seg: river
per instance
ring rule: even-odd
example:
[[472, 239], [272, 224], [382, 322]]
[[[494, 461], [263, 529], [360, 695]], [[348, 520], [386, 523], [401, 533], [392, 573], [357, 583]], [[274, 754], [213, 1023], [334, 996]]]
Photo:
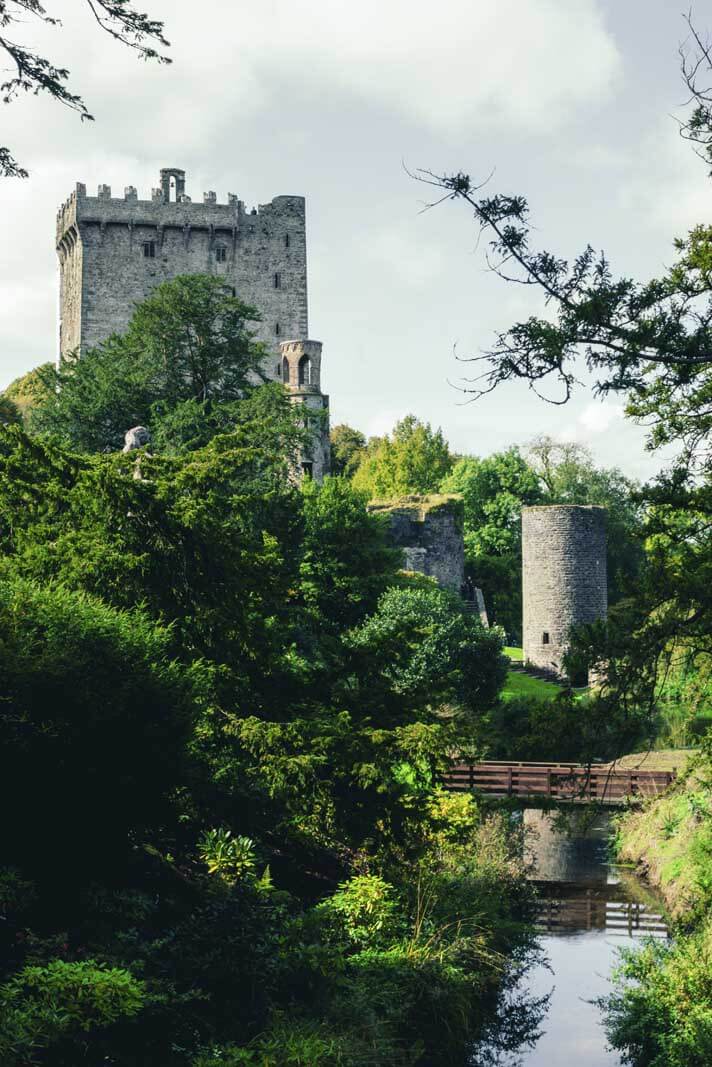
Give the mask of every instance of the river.
[[533, 877], [540, 895], [537, 920], [545, 963], [533, 966], [522, 980], [518, 992], [531, 999], [550, 995], [548, 1007], [539, 1028], [541, 1035], [533, 1046], [500, 1057], [495, 1061], [503, 1067], [619, 1067], [621, 1058], [608, 1048], [599, 1008], [592, 1001], [610, 992], [610, 974], [617, 961], [617, 950], [643, 936], [668, 937], [658, 901], [633, 874], [611, 865], [608, 850], [610, 823], [607, 816], [599, 814], [591, 824], [584, 816], [577, 816], [567, 832], [556, 828], [553, 815], [529, 809], [523, 813]]

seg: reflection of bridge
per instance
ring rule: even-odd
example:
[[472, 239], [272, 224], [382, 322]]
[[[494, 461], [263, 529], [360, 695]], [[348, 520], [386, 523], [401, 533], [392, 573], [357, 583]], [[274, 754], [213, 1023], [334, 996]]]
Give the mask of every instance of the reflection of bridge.
[[580, 886], [563, 883], [539, 883], [540, 897], [537, 908], [535, 923], [540, 931], [552, 934], [595, 929], [604, 930], [614, 936], [649, 936], [661, 938], [667, 938], [668, 930], [663, 916], [647, 903], [626, 899], [624, 888], [619, 885], [610, 885], [584, 889]]
[[473, 764], [454, 763], [443, 779], [446, 789], [453, 791], [475, 791], [494, 797], [546, 798], [554, 801], [574, 803], [597, 803], [616, 806], [633, 799], [657, 795], [665, 790], [675, 778], [675, 772], [640, 770], [622, 771], [610, 766], [522, 762], [490, 761]]

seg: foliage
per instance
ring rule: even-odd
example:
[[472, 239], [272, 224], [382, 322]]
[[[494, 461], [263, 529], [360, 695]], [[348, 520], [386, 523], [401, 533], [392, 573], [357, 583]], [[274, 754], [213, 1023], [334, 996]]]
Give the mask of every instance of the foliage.
[[667, 794], [648, 803], [643, 810], [626, 814], [618, 825], [617, 843], [620, 858], [643, 866], [653, 884], [658, 887], [677, 921], [677, 936], [671, 944], [650, 943], [635, 952], [625, 953], [615, 978], [614, 991], [604, 1002], [609, 1040], [633, 1067], [702, 1067], [712, 1056], [712, 881], [709, 868], [712, 857], [712, 750], [709, 734], [702, 749]]
[[[2, 85], [3, 103], [10, 103], [23, 93], [48, 94], [51, 98], [78, 113], [82, 120], [93, 120], [81, 97], [71, 92], [67, 85], [69, 71], [34, 51], [10, 39], [3, 33], [0, 37], [0, 49], [7, 53], [11, 63], [11, 73]], [[168, 43], [163, 34], [163, 24], [136, 10], [128, 0], [88, 0], [88, 7], [99, 26], [113, 38], [132, 49], [143, 59], [167, 63], [172, 61], [157, 49], [157, 45], [167, 47]], [[49, 15], [39, 0], [4, 0], [0, 12], [0, 28], [3, 32], [9, 27], [23, 24], [28, 14], [51, 28], [61, 28], [61, 19]], [[7, 147], [0, 146], [0, 176], [27, 177], [27, 171], [16, 161]]]
[[709, 922], [699, 933], [673, 946], [652, 942], [635, 953], [626, 952], [616, 976], [618, 990], [606, 1001], [608, 1037], [613, 1046], [624, 1051], [626, 1062], [637, 1067], [706, 1067], [712, 1057], [712, 927]]
[[12, 399], [9, 398], [5, 393], [0, 396], [0, 425], [18, 425], [22, 422], [22, 417], [19, 409]]
[[[201, 447], [175, 446], [165, 454], [81, 455], [12, 427], [0, 431], [0, 636], [2, 800], [17, 813], [7, 835], [0, 887], [0, 983], [20, 983], [27, 968], [91, 964], [141, 992], [141, 1006], [81, 1032], [83, 1062], [194, 1067], [198, 1063], [342, 1063], [348, 1066], [467, 1062], [470, 1046], [496, 1016], [497, 992], [506, 979], [505, 955], [528, 946], [526, 893], [505, 822], [490, 826], [474, 806], [447, 827], [447, 803], [434, 785], [454, 750], [471, 746], [473, 725], [496, 694], [505, 675], [499, 633], [485, 631], [433, 582], [399, 576], [397, 554], [387, 547], [382, 524], [345, 479], [295, 486], [288, 477], [290, 452], [300, 441], [280, 389], [265, 386], [234, 402], [235, 426]], [[79, 1063], [73, 1029], [45, 1043], [46, 1019], [35, 1008], [26, 1018], [26, 1044], [45, 1067]]]
[[[189, 442], [197, 437], [197, 445], [205, 444], [214, 433], [229, 428], [235, 412], [215, 410], [216, 406], [242, 399], [259, 373], [264, 351], [255, 341], [247, 325], [258, 318], [257, 312], [237, 299], [221, 279], [206, 275], [183, 275], [162, 283], [138, 306], [124, 335], [114, 335], [79, 359], [64, 359], [59, 369], [47, 364], [41, 371], [45, 399], [30, 411], [30, 425], [35, 431], [54, 434], [64, 442], [84, 451], [111, 451], [122, 447], [125, 430], [140, 424], [156, 429], [159, 441]], [[203, 418], [213, 421], [207, 431], [195, 426]]]
[[14, 404], [19, 412], [23, 424], [28, 424], [31, 411], [45, 399], [48, 387], [47, 382], [51, 377], [53, 363], [44, 363], [11, 382], [2, 395]]
[[536, 473], [516, 448], [484, 458], [466, 457], [459, 460], [441, 484], [442, 492], [458, 492], [463, 496], [465, 519], [465, 544], [467, 568], [474, 581], [482, 590], [491, 620], [504, 627], [506, 633], [515, 638], [520, 635], [522, 611], [521, 594], [521, 507], [542, 503], [542, 490]]
[[359, 656], [359, 674], [368, 689], [361, 698], [366, 701], [377, 700], [385, 707], [403, 707], [404, 702], [413, 709], [453, 702], [460, 703], [473, 710], [483, 710], [490, 706], [506, 678], [506, 661], [501, 652], [503, 645], [501, 633], [495, 629], [485, 629], [476, 617], [463, 613], [455, 597], [431, 583], [414, 582], [411, 587], [389, 589], [381, 598], [376, 612], [349, 635], [349, 644]]
[[358, 466], [362, 454], [366, 447], [366, 437], [359, 431], [354, 429], [346, 424], [339, 424], [331, 429], [330, 433], [331, 451], [330, 469], [333, 475], [341, 475], [350, 478]]
[[411, 414], [396, 423], [391, 434], [380, 438], [374, 437], [369, 440], [366, 450], [361, 455], [353, 477], [354, 487], [373, 498], [388, 498], [412, 494], [426, 494], [438, 491], [442, 480], [452, 467], [453, 459], [441, 430], [434, 430]]
[[67, 1056], [66, 1063], [73, 1057], [80, 1057], [87, 1043], [96, 1032], [137, 1015], [143, 1008], [146, 1000], [144, 984], [124, 969], [103, 967], [92, 960], [77, 962], [55, 960], [44, 966], [26, 966], [0, 987], [0, 1058], [6, 1067], [21, 1067], [30, 1062], [37, 1062], [36, 1057], [42, 1050], [59, 1046], [58, 1053]]
[[[65, 878], [82, 880], [90, 870], [95, 875], [125, 862], [130, 834], [146, 834], [170, 817], [169, 793], [181, 778], [184, 748], [191, 728], [194, 695], [199, 686], [200, 664], [185, 670], [174, 663], [171, 632], [138, 610], [120, 613], [88, 595], [12, 577], [0, 583], [0, 699], [6, 709], [0, 728], [3, 804], [18, 809], [5, 835], [4, 859], [32, 875], [53, 873], [58, 890]], [[37, 849], [37, 834], [41, 827], [43, 847]]]

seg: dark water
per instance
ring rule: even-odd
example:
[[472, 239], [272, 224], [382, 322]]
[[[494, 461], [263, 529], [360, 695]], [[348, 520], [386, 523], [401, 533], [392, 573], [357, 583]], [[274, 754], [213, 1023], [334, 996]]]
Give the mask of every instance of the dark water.
[[534, 810], [524, 812], [525, 825], [530, 832], [527, 845], [540, 895], [537, 925], [541, 932], [540, 943], [547, 962], [532, 967], [522, 980], [518, 992], [531, 999], [550, 995], [547, 1011], [539, 1027], [541, 1036], [533, 1047], [523, 1047], [518, 1054], [501, 1055], [495, 1062], [507, 1067], [621, 1067], [620, 1057], [608, 1048], [599, 1007], [589, 1002], [610, 992], [610, 975], [617, 962], [617, 950], [644, 936], [667, 937], [667, 931], [657, 901], [643, 885], [629, 873], [609, 865], [607, 844], [610, 828], [607, 817], [599, 817], [591, 826], [579, 820], [564, 833], [554, 825], [554, 817]]

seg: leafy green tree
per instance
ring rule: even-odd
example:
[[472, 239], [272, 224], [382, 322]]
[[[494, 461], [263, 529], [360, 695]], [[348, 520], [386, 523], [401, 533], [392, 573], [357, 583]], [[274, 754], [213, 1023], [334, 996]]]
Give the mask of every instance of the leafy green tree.
[[386, 498], [412, 494], [425, 494], [438, 491], [441, 480], [452, 468], [453, 458], [441, 430], [433, 430], [429, 424], [422, 422], [412, 415], [408, 415], [396, 424], [391, 434], [380, 438], [371, 438], [365, 451], [362, 455], [353, 477], [353, 485], [373, 498]]
[[349, 645], [359, 653], [359, 678], [364, 680], [367, 690], [361, 699], [384, 709], [391, 705], [399, 717], [405, 717], [402, 702], [414, 709], [436, 711], [441, 704], [458, 703], [474, 711], [482, 711], [493, 704], [506, 678], [506, 662], [502, 654], [502, 636], [497, 629], [485, 629], [475, 616], [463, 613], [456, 598], [431, 583], [416, 582], [411, 586], [390, 589], [382, 596], [375, 613], [349, 635]]
[[331, 429], [330, 433], [331, 451], [331, 474], [336, 475], [343, 475], [351, 477], [358, 465], [362, 454], [366, 447], [366, 438], [361, 432], [345, 424], [339, 424]]
[[[44, 401], [31, 412], [30, 425], [35, 431], [50, 433], [84, 451], [109, 451], [121, 448], [125, 431], [134, 425], [161, 426], [164, 441], [172, 426], [180, 437], [206, 438], [194, 425], [202, 413], [222, 430], [230, 417], [213, 411], [215, 405], [241, 399], [262, 376], [263, 348], [255, 343], [248, 323], [258, 320], [258, 313], [233, 296], [222, 280], [206, 275], [182, 275], [161, 284], [136, 310], [124, 335], [114, 335], [78, 360], [65, 360], [58, 369], [48, 366], [41, 373], [46, 389]], [[180, 407], [183, 418], [174, 410]]]
[[6, 394], [0, 395], [0, 424], [5, 425], [19, 425], [22, 421], [22, 417], [18, 407]]
[[400, 552], [388, 546], [385, 527], [378, 518], [367, 513], [365, 496], [356, 491], [344, 478], [326, 478], [321, 487], [309, 479], [302, 484], [304, 527], [299, 582], [300, 597], [311, 612], [318, 627], [335, 628], [340, 631], [356, 624], [375, 608], [378, 598], [388, 585], [394, 582], [401, 562]]
[[4, 863], [15, 864], [32, 877], [53, 878], [58, 892], [90, 875], [97, 878], [126, 865], [130, 848], [129, 833], [144, 841], [170, 817], [170, 790], [182, 779], [199, 671], [185, 672], [175, 662], [171, 630], [156, 624], [139, 611], [118, 612], [86, 594], [15, 578], [0, 581], [0, 699], [5, 710], [0, 727], [3, 805], [11, 805], [16, 813], [4, 837]]
[[[606, 666], [610, 707], [653, 708], [659, 687], [661, 658], [676, 655], [676, 646], [695, 646], [707, 656], [712, 652], [712, 601], [709, 595], [709, 558], [711, 459], [712, 307], [712, 234], [705, 223], [675, 243], [677, 259], [663, 275], [644, 281], [616, 276], [607, 257], [588, 246], [572, 262], [552, 251], [533, 248], [529, 205], [523, 195], [487, 194], [463, 172], [450, 175], [422, 175], [437, 188], [438, 198], [464, 202], [480, 232], [490, 237], [489, 262], [503, 279], [537, 287], [548, 305], [548, 317], [533, 316], [500, 332], [484, 355], [475, 357], [483, 370], [471, 392], [479, 397], [510, 381], [526, 381], [535, 393], [563, 404], [569, 400], [581, 379], [580, 366], [585, 364], [596, 395], [623, 394], [629, 416], [650, 426], [649, 447], [669, 444], [677, 448], [677, 460], [644, 493], [648, 507], [645, 536], [654, 547], [637, 582], [636, 604], [614, 614], [609, 629], [597, 627], [583, 642], [589, 656]], [[712, 146], [712, 110], [709, 88], [712, 54], [690, 22], [692, 46], [683, 59], [683, 72], [694, 106], [683, 130], [709, 160]], [[597, 654], [591, 640], [600, 641]]]
[[543, 503], [543, 494], [539, 477], [516, 447], [484, 458], [466, 457], [459, 460], [441, 484], [442, 492], [459, 493], [463, 496], [465, 520], [465, 545], [467, 569], [475, 584], [481, 587], [491, 619], [502, 626], [513, 642], [518, 641], [521, 631], [521, 507]]
[[45, 399], [47, 391], [47, 380], [51, 375], [52, 363], [44, 363], [11, 382], [2, 395], [16, 406], [23, 422], [27, 424], [32, 410]]

